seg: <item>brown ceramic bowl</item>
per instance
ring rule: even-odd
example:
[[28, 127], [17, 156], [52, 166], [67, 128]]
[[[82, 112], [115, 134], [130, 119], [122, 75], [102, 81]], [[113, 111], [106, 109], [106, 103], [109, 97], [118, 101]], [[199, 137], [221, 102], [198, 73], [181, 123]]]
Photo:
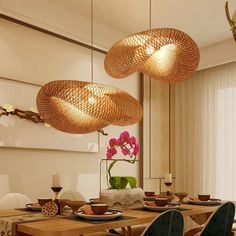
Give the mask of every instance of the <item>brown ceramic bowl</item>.
[[71, 201], [68, 199], [59, 199], [58, 202], [60, 207], [62, 208], [67, 205], [67, 201]]
[[106, 204], [91, 204], [91, 209], [95, 215], [103, 215], [108, 209], [108, 205]]
[[198, 195], [198, 199], [202, 201], [206, 201], [210, 200], [210, 194], [205, 195], [199, 194]]
[[49, 202], [53, 201], [51, 200], [53, 199], [45, 198], [39, 198], [38, 201], [39, 205], [42, 206], [46, 203]]
[[154, 200], [156, 205], [161, 207], [165, 206], [169, 203], [169, 199], [167, 198], [157, 198]]
[[65, 202], [67, 206], [68, 205], [71, 209], [72, 207], [73, 212], [77, 211], [79, 208], [85, 204], [85, 201], [72, 201], [70, 200]]
[[154, 196], [155, 194], [155, 192], [149, 191], [145, 191], [145, 196], [150, 197]]

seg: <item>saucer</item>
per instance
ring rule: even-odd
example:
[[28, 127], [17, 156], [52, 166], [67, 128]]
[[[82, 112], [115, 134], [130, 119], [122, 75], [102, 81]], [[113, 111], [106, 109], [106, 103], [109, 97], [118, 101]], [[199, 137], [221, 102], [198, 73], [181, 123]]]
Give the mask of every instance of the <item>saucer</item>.
[[85, 214], [81, 211], [76, 212], [75, 214], [80, 217], [84, 219], [91, 220], [111, 220], [117, 218], [121, 216], [123, 216], [123, 212], [122, 211], [118, 211], [113, 210], [109, 211], [108, 211], [102, 215], [97, 215]]
[[203, 201], [199, 200], [195, 199], [197, 200], [188, 199], [188, 203], [190, 203], [196, 205], [220, 205], [222, 203], [221, 199], [211, 199], [207, 201]]
[[42, 209], [42, 207], [37, 203], [30, 203], [25, 205], [26, 208], [31, 210], [34, 211], [41, 211]]

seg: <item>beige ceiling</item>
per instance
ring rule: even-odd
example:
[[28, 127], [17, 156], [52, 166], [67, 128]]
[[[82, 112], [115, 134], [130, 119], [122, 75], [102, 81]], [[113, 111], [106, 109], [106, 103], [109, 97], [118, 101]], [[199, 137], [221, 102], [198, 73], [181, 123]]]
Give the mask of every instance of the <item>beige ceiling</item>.
[[[226, 40], [232, 37], [227, 20], [226, 19], [224, 10], [225, 0], [152, 0], [152, 14], [151, 16], [152, 28], [161, 27], [171, 27], [179, 29], [187, 33], [198, 43], [199, 47], [202, 47]], [[140, 31], [144, 30], [149, 28], [149, 18], [150, 20], [149, 8], [150, 0], [93, 0], [94, 17], [94, 21], [104, 25], [115, 30], [120, 31], [128, 35]], [[91, 8], [90, 4], [90, 0], [47, 0], [47, 1], [60, 7], [65, 8], [73, 13], [81, 15], [87, 18], [90, 18], [90, 12]], [[233, 12], [236, 8], [236, 0], [229, 0], [230, 11]]]

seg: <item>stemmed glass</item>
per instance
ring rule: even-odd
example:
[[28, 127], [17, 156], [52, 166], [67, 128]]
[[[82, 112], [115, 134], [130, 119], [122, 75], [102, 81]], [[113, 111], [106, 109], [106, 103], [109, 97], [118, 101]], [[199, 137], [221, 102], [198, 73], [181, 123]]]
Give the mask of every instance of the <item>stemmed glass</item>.
[[61, 191], [63, 187], [51, 187], [51, 188], [53, 191], [55, 195], [55, 203], [57, 204], [58, 208], [58, 210], [57, 214], [60, 214], [60, 209], [58, 196], [60, 191]]
[[167, 189], [167, 195], [170, 195], [171, 191], [172, 179], [172, 174], [168, 173], [166, 174], [165, 175], [165, 179], [164, 184], [166, 185]]

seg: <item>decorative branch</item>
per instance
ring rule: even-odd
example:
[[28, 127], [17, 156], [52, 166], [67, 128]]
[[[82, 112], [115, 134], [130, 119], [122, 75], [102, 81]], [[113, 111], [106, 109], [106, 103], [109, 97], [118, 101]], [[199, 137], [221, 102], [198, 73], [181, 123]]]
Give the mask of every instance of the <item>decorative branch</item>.
[[236, 42], [236, 27], [234, 22], [230, 15], [228, 6], [228, 2], [226, 0], [225, 9], [226, 17], [231, 27], [231, 31], [232, 31], [235, 42]]
[[[9, 104], [5, 104], [4, 106], [0, 106], [0, 117], [5, 116], [14, 115], [22, 119], [26, 119], [31, 121], [35, 123], [43, 123], [46, 125], [44, 126], [50, 127], [50, 125], [46, 123], [40, 115], [39, 113], [32, 111], [26, 110], [26, 111], [18, 109], [19, 108], [13, 108], [13, 106]], [[104, 130], [101, 129], [96, 131], [98, 132], [105, 136], [108, 135]]]

